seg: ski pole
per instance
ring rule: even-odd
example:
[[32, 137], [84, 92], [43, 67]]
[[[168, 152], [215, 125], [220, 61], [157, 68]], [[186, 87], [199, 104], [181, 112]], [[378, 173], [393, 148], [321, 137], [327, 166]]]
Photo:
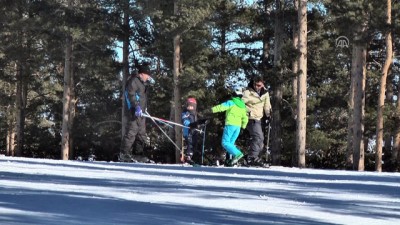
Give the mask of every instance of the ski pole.
[[266, 157], [265, 161], [266, 160], [267, 163], [268, 161], [268, 150], [270, 135], [271, 121], [269, 121], [268, 125], [267, 138], [266, 151], [265, 155]]
[[146, 113], [144, 113], [143, 116], [149, 118], [153, 119], [157, 121], [161, 121], [166, 123], [178, 126], [185, 128], [191, 128], [186, 126], [185, 126], [181, 124], [177, 123], [171, 121], [156, 117], [151, 116]]
[[[175, 123], [175, 122], [160, 118], [151, 116], [147, 113], [143, 113], [143, 116], [149, 118], [153, 120], [159, 121], [170, 124], [178, 126], [185, 128], [191, 129], [190, 128], [190, 127], [182, 125], [183, 124]], [[195, 129], [196, 131], [201, 132], [203, 131], [199, 129]]]
[[145, 114], [142, 114], [146, 117], [150, 118], [154, 123], [160, 130], [168, 139], [174, 146], [176, 149], [176, 150], [180, 152], [181, 150], [178, 146], [169, 136], [156, 122], [156, 120], [147, 113], [147, 110]]
[[204, 125], [203, 136], [202, 151], [202, 155], [201, 164], [204, 165], [204, 161], [203, 163], [204, 159], [204, 155], [205, 141], [206, 128], [206, 124]]
[[174, 127], [170, 124], [163, 121], [156, 121], [158, 122], [169, 127], [169, 128], [173, 128]]

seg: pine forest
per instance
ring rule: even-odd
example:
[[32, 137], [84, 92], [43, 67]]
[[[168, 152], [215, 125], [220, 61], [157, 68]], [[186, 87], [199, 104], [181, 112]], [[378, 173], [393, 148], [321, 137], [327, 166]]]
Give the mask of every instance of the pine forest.
[[[265, 133], [265, 159], [275, 166], [398, 172], [400, 166], [400, 0], [394, 0], [189, 0], [0, 0], [0, 155], [70, 160], [95, 158], [104, 161], [114, 161], [120, 147], [122, 135], [126, 128], [124, 93], [126, 80], [137, 72], [137, 66], [144, 63], [150, 65], [155, 84], [149, 87], [147, 113], [152, 116], [178, 123], [187, 97], [196, 97], [199, 115], [227, 99], [233, 85], [247, 86], [252, 77], [261, 76], [269, 93], [272, 109], [271, 120]], [[178, 163], [182, 146], [182, 128], [147, 119], [146, 151], [156, 163]], [[203, 144], [206, 162], [223, 158], [225, 152], [221, 145], [221, 138], [224, 125], [224, 113], [209, 118]], [[244, 131], [236, 142], [240, 149], [247, 151], [249, 138]]]

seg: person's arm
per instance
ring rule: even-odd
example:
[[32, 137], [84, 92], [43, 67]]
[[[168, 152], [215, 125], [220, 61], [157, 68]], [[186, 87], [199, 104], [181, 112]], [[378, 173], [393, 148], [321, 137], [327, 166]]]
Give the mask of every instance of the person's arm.
[[191, 122], [190, 119], [190, 114], [186, 112], [183, 112], [182, 115], [181, 120], [182, 118], [182, 124], [185, 126], [189, 126]]
[[128, 87], [129, 98], [132, 105], [131, 109], [135, 115], [135, 116], [140, 117], [142, 116], [144, 108], [143, 110], [141, 107], [142, 103], [140, 102], [145, 101], [145, 96], [140, 96], [140, 89], [137, 83], [135, 78], [134, 78], [128, 83]]
[[242, 116], [242, 120], [241, 127], [242, 129], [246, 129], [248, 122], [249, 119], [247, 115], [247, 112], [245, 111]]
[[247, 105], [250, 99], [250, 92], [248, 89], [244, 91], [243, 94], [242, 98], [243, 102]]
[[234, 102], [230, 100], [229, 100], [225, 102], [216, 106], [212, 107], [212, 113], [222, 112], [227, 110], [234, 105]]
[[263, 97], [264, 97], [264, 105], [263, 107], [265, 116], [268, 117], [272, 116], [271, 115], [272, 110], [270, 100], [269, 94], [270, 93], [266, 92]]
[[138, 104], [139, 106], [139, 99], [136, 98], [136, 93], [137, 95], [138, 88], [135, 82], [135, 78], [131, 78], [133, 79], [129, 80], [127, 87], [126, 87], [128, 94], [129, 99], [132, 105], [132, 108], [135, 108]]

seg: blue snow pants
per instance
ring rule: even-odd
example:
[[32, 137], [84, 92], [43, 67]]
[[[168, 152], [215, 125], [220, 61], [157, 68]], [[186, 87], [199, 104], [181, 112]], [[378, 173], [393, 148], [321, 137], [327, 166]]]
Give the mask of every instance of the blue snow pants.
[[235, 157], [236, 156], [242, 152], [236, 147], [235, 142], [238, 137], [240, 133], [240, 126], [226, 125], [224, 128], [223, 132], [222, 141], [222, 146], [227, 152]]

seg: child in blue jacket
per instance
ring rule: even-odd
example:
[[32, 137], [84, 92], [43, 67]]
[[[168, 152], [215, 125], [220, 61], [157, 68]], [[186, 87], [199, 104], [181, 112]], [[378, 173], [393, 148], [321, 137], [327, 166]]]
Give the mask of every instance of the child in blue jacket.
[[[189, 163], [193, 163], [193, 154], [196, 149], [199, 133], [196, 129], [190, 128], [183, 128], [183, 136], [185, 144], [187, 147], [185, 155], [185, 161]], [[189, 97], [186, 102], [186, 108], [182, 113], [181, 120], [182, 118], [182, 124], [187, 127], [192, 127], [192, 124], [196, 124], [197, 118], [197, 102], [195, 98], [191, 97]]]

